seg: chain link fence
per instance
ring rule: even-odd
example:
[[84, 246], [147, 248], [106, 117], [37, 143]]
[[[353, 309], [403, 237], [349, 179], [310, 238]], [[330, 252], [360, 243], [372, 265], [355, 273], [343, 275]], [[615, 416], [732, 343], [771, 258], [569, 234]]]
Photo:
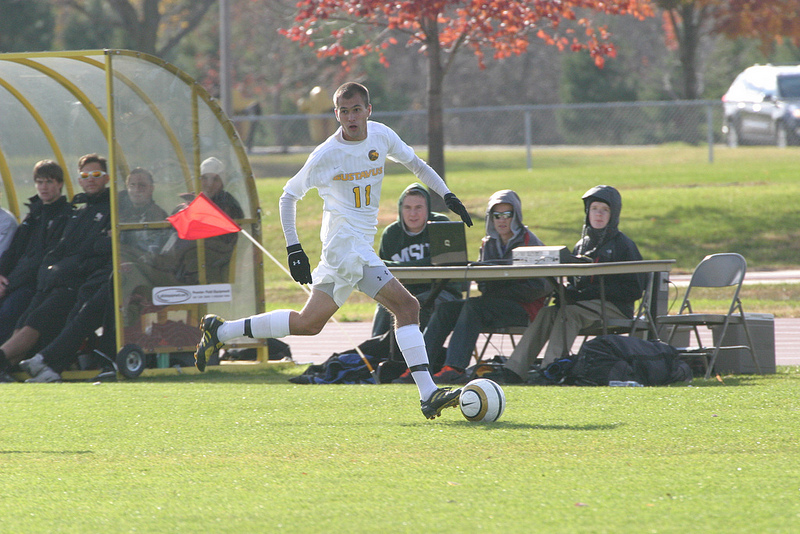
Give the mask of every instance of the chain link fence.
[[[713, 144], [723, 140], [721, 128], [723, 108], [720, 101], [665, 101], [576, 104], [530, 105], [444, 109], [445, 146], [521, 146], [652, 145], [668, 143], [709, 144], [709, 158], [713, 160]], [[316, 115], [267, 115], [237, 116], [233, 118], [243, 135], [249, 150], [266, 150], [285, 153], [301, 147], [314, 147], [334, 131], [337, 125], [330, 114]], [[427, 146], [427, 113], [424, 109], [398, 112], [374, 112], [371, 118], [389, 125], [408, 143], [415, 146]]]

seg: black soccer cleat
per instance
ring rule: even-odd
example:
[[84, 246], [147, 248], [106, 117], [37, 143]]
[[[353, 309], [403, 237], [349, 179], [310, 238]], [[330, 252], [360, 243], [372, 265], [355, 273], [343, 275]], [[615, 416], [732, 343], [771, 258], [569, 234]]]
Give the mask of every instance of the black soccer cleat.
[[431, 396], [428, 400], [420, 401], [421, 405], [421, 410], [424, 416], [428, 419], [434, 419], [439, 416], [444, 408], [454, 407], [458, 405], [461, 392], [461, 388], [451, 390], [448, 388], [438, 388]]
[[201, 341], [197, 345], [195, 356], [195, 361], [197, 369], [201, 372], [205, 370], [208, 359], [225, 344], [217, 338], [217, 329], [226, 321], [217, 315], [210, 314], [203, 317], [199, 327], [202, 333]]

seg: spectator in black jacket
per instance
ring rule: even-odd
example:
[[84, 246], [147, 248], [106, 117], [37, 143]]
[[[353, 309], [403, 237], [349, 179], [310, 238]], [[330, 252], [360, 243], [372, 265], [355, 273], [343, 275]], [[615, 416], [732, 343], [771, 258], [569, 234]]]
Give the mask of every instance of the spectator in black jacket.
[[67, 223], [60, 241], [45, 255], [38, 272], [36, 292], [31, 302], [17, 323], [13, 335], [0, 346], [0, 369], [8, 369], [22, 360], [38, 345], [49, 343], [62, 329], [73, 306], [88, 299], [111, 274], [111, 242], [108, 234], [110, 208], [106, 159], [96, 154], [88, 154], [79, 159], [79, 182], [84, 191], [73, 198], [73, 205], [83, 205], [75, 211]]
[[63, 171], [57, 163], [51, 160], [42, 160], [35, 164], [33, 171], [33, 178], [38, 194], [29, 199], [29, 212], [15, 233], [9, 247], [0, 257], [0, 344], [6, 341], [11, 335], [17, 321], [29, 304], [35, 293], [37, 272], [45, 254], [57, 244], [73, 209], [62, 194], [63, 182]]
[[[533, 323], [528, 327], [502, 371], [502, 377], [506, 383], [519, 383], [524, 381], [533, 363], [547, 342], [542, 368], [568, 353], [580, 330], [602, 319], [599, 277], [575, 277], [565, 288], [565, 301], [542, 309]], [[588, 258], [595, 263], [604, 262], [637, 261], [643, 259], [635, 243], [618, 229], [622, 205], [621, 196], [617, 190], [611, 186], [599, 185], [586, 192], [583, 196], [585, 219], [582, 234], [573, 251], [574, 255]], [[635, 301], [642, 297], [644, 286], [643, 275], [637, 274], [607, 275], [604, 280], [606, 299], [605, 308], [606, 318], [632, 319]]]

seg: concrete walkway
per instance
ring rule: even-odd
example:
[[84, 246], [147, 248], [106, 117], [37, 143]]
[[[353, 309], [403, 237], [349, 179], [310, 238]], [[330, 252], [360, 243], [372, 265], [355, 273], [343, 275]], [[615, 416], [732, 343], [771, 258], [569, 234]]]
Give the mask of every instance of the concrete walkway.
[[[368, 338], [371, 333], [371, 323], [365, 322], [349, 322], [347, 323], [329, 323], [319, 335], [310, 337], [302, 336], [290, 336], [284, 339], [291, 347], [293, 358], [297, 363], [320, 363], [324, 361], [334, 352], [339, 352], [352, 348]], [[776, 365], [800, 365], [800, 318], [792, 318], [782, 319], [775, 319], [775, 345]], [[497, 350], [508, 355], [512, 349], [508, 338], [504, 336], [496, 345]], [[704, 342], [710, 342], [711, 338], [710, 332], [700, 332]], [[580, 337], [572, 351], [577, 351], [581, 339]]]

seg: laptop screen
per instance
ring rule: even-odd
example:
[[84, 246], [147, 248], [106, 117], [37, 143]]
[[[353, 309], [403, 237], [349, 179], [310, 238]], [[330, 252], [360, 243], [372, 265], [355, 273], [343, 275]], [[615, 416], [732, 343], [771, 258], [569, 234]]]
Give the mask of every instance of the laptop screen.
[[435, 266], [452, 265], [466, 265], [468, 262], [468, 257], [466, 243], [465, 226], [462, 222], [448, 221], [430, 221], [427, 226], [430, 245], [430, 250], [431, 264]]

